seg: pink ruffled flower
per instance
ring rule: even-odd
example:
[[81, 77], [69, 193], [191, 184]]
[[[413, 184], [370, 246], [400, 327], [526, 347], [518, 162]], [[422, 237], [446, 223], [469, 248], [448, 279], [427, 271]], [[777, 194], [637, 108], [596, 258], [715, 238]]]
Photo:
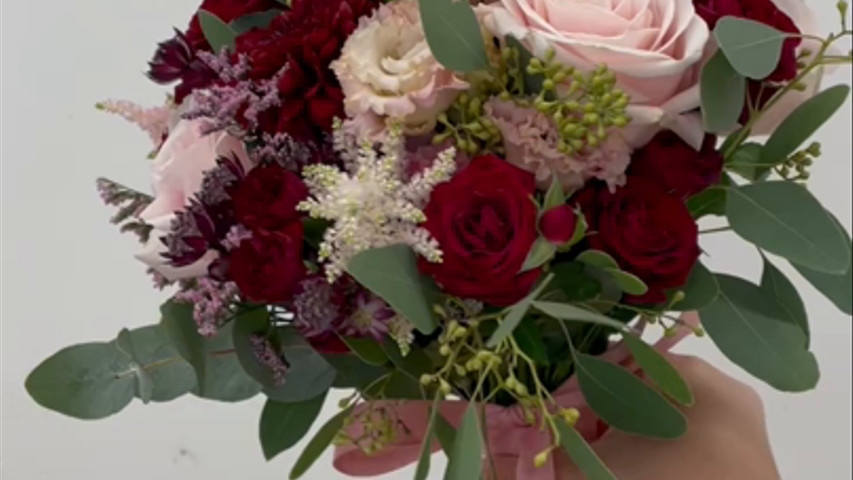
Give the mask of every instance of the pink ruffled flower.
[[345, 95], [346, 113], [355, 120], [355, 126], [373, 126], [387, 118], [402, 120], [408, 134], [421, 133], [433, 130], [437, 115], [452, 103], [459, 92], [468, 88], [468, 84], [456, 77], [454, 73], [446, 69], [434, 58], [426, 41], [419, 17], [417, 0], [403, 0], [383, 5], [369, 18], [362, 18], [359, 26], [344, 45], [341, 58], [331, 65], [340, 82]]
[[543, 114], [533, 109], [522, 107], [511, 101], [507, 101], [494, 97], [485, 104], [486, 115], [496, 124], [503, 137], [507, 161], [534, 174], [539, 188], [545, 189], [550, 185], [552, 174], [556, 174], [565, 191], [573, 191], [581, 188], [588, 179], [595, 178], [607, 182], [611, 189], [624, 184], [625, 180], [625, 172], [630, 162], [631, 149], [618, 132], [611, 132], [606, 141], [597, 149], [586, 154], [578, 156], [568, 156], [557, 149], [559, 137], [554, 124]]

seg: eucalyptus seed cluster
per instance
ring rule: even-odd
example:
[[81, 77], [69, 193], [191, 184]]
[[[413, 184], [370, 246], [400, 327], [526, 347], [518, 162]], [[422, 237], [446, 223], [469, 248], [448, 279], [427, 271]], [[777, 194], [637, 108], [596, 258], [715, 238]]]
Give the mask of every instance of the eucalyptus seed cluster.
[[[344, 421], [343, 427], [337, 434], [333, 442], [337, 446], [354, 446], [358, 448], [366, 455], [372, 455], [379, 452], [387, 446], [394, 443], [398, 438], [398, 426], [405, 428], [404, 424], [397, 418], [395, 410], [384, 405], [378, 406], [374, 402], [369, 402], [364, 410], [349, 416]], [[360, 436], [351, 436], [346, 430], [357, 422], [361, 425]]]
[[585, 74], [570, 66], [566, 66], [554, 60], [555, 55], [553, 50], [548, 50], [544, 61], [537, 58], [532, 59], [527, 67], [527, 74], [544, 76], [543, 88], [534, 101], [534, 107], [553, 121], [561, 137], [558, 143], [558, 149], [568, 155], [580, 153], [587, 149], [596, 150], [607, 138], [609, 129], [613, 127], [623, 128], [631, 121], [625, 112], [630, 99], [628, 95], [615, 87], [616, 83], [615, 75], [604, 64]]
[[779, 175], [786, 180], [799, 181], [807, 181], [810, 177], [810, 167], [814, 164], [814, 160], [821, 156], [821, 144], [818, 142], [813, 142], [808, 148], [796, 152], [790, 157], [780, 166], [776, 170]]
[[435, 385], [444, 396], [448, 395], [453, 391], [452, 384], [460, 384], [470, 377], [475, 381], [485, 374], [487, 370], [497, 369], [502, 363], [501, 356], [480, 346], [476, 340], [478, 321], [474, 320], [464, 325], [455, 319], [449, 320], [444, 330], [438, 338], [439, 354], [446, 359], [444, 365], [434, 374], [422, 374], [420, 381], [425, 386]]
[[474, 89], [469, 92], [461, 93], [448, 110], [438, 116], [438, 121], [443, 127], [443, 131], [433, 137], [433, 142], [439, 144], [449, 139], [453, 139], [457, 148], [469, 155], [474, 155], [484, 152], [504, 153], [501, 133], [495, 123], [484, 113], [484, 104], [492, 95], [486, 90]]

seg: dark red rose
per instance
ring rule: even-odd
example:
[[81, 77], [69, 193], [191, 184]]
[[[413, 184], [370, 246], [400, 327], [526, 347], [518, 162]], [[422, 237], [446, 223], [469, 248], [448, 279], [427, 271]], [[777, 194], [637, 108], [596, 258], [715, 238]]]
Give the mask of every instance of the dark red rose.
[[567, 205], [563, 205], [548, 210], [542, 215], [539, 221], [539, 229], [543, 236], [549, 241], [556, 244], [564, 244], [569, 242], [574, 236], [577, 224], [577, 214], [571, 206]]
[[260, 231], [254, 232], [252, 238], [242, 241], [239, 247], [230, 252], [229, 274], [239, 287], [242, 294], [253, 302], [278, 303], [287, 301], [291, 296], [298, 281], [307, 273], [302, 259], [303, 231], [301, 222], [295, 221], [278, 231], [272, 232]]
[[258, 166], [251, 170], [246, 177], [239, 182], [231, 193], [236, 217], [239, 222], [253, 230], [260, 229], [274, 231], [299, 218], [299, 214], [296, 210], [296, 205], [308, 196], [308, 189], [297, 175], [276, 164]]
[[628, 299], [636, 303], [656, 303], [665, 301], [665, 290], [683, 286], [700, 253], [698, 245], [698, 228], [682, 200], [668, 194], [658, 186], [639, 178], [630, 178], [626, 186], [618, 189], [613, 193], [603, 187], [589, 186], [579, 194], [577, 200], [590, 226], [589, 240], [591, 248], [603, 251], [613, 256], [623, 270], [630, 272], [642, 279], [650, 289], [646, 295]]
[[427, 218], [424, 226], [438, 242], [444, 254], [442, 263], [431, 263], [421, 259], [420, 264], [421, 271], [432, 276], [448, 293], [464, 298], [477, 299], [499, 306], [510, 305], [525, 296], [539, 277], [540, 271], [519, 272], [537, 235], [536, 228], [537, 213], [531, 198], [535, 191], [533, 175], [519, 169], [494, 156], [482, 156], [473, 159], [472, 163], [449, 181], [436, 187], [425, 210]]
[[639, 177], [658, 185], [667, 192], [681, 199], [687, 199], [719, 181], [723, 170], [724, 160], [716, 148], [717, 137], [713, 135], [706, 135], [701, 150], [697, 151], [674, 133], [667, 130], [656, 135], [649, 144], [634, 153], [628, 173], [630, 177]]
[[[783, 32], [794, 34], [801, 34], [800, 30], [790, 17], [780, 10], [772, 0], [694, 0], [694, 4], [698, 13], [708, 24], [711, 29], [715, 27], [718, 20], [725, 16], [733, 16], [753, 20], [775, 28]], [[784, 42], [782, 54], [778, 68], [766, 79], [778, 82], [792, 80], [797, 74], [797, 56], [796, 51], [802, 40], [798, 37], [790, 37]]]

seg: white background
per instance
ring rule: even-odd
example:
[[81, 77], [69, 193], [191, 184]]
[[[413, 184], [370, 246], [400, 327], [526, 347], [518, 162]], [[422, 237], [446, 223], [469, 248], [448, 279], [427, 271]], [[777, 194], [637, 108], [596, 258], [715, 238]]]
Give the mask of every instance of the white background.
[[[190, 0], [2, 0], [2, 394], [2, 479], [7, 480], [99, 479], [160, 480], [226, 479], [233, 476], [258, 480], [284, 478], [301, 446], [269, 463], [263, 461], [256, 432], [262, 397], [237, 405], [204, 402], [189, 395], [173, 403], [147, 406], [135, 402], [113, 419], [95, 422], [77, 421], [40, 408], [26, 396], [23, 385], [26, 374], [44, 358], [72, 343], [113, 338], [122, 326], [134, 327], [158, 322], [158, 304], [167, 296], [152, 289], [142, 266], [130, 257], [137, 245], [131, 236], [120, 235], [107, 221], [111, 211], [101, 205], [94, 188], [95, 177], [106, 176], [139, 188], [147, 187], [147, 137], [119, 119], [94, 110], [94, 102], [108, 98], [125, 98], [151, 105], [161, 102], [166, 90], [149, 83], [142, 74], [156, 42], [169, 37], [172, 24], [183, 28], [197, 2]], [[689, 339], [677, 351], [698, 354], [757, 388], [766, 402], [773, 445], [784, 479], [850, 480], [851, 476], [851, 322], [800, 278], [795, 277], [811, 315], [814, 348], [824, 375], [816, 391], [798, 395], [780, 394], [749, 378], [721, 356], [708, 340]], [[851, 231], [851, 102], [818, 136], [825, 148], [810, 186], [820, 199]], [[712, 268], [759, 279], [760, 265], [755, 251], [729, 233], [702, 239]], [[811, 0], [825, 31], [838, 28], [834, 0]], [[324, 458], [306, 477], [310, 480], [341, 478]], [[843, 69], [828, 79], [829, 83], [850, 82], [849, 70]], [[387, 480], [412, 478], [411, 470], [382, 477]], [[323, 416], [328, 418], [337, 402], [329, 402]], [[438, 461], [431, 478], [438, 478], [443, 461]]]

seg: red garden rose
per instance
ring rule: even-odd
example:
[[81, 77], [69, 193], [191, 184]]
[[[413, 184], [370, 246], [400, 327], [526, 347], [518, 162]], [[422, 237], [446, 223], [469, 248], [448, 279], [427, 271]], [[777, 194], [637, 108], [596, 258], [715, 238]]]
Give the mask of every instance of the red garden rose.
[[[697, 12], [708, 24], [711, 29], [715, 27], [718, 20], [725, 16], [733, 16], [753, 20], [775, 28], [783, 32], [794, 34], [801, 34], [800, 30], [791, 18], [779, 9], [772, 0], [694, 0]], [[782, 54], [778, 67], [767, 79], [773, 81], [785, 81], [793, 79], [797, 74], [797, 56], [796, 51], [802, 40], [797, 37], [791, 37], [784, 41]]]
[[298, 281], [307, 273], [302, 259], [303, 231], [301, 222], [295, 221], [278, 231], [272, 232], [259, 231], [254, 233], [250, 239], [243, 240], [238, 247], [230, 253], [229, 274], [239, 287], [242, 294], [252, 301], [268, 303], [279, 303], [289, 300]]
[[640, 178], [631, 178], [625, 186], [611, 193], [605, 188], [591, 186], [581, 192], [577, 199], [590, 226], [590, 246], [594, 249], [603, 251], [613, 256], [623, 270], [630, 272], [642, 279], [650, 289], [646, 295], [629, 299], [636, 303], [656, 303], [665, 301], [665, 290], [683, 286], [700, 253], [698, 245], [698, 227], [682, 201], [668, 194], [659, 187]]
[[719, 182], [725, 161], [716, 148], [717, 137], [713, 135], [706, 135], [702, 147], [698, 152], [673, 132], [665, 131], [660, 133], [646, 146], [634, 153], [628, 173], [630, 177], [639, 177], [656, 184], [672, 195], [682, 199], [688, 198]]
[[535, 191], [533, 175], [517, 168], [494, 156], [481, 156], [473, 159], [471, 164], [451, 180], [436, 187], [425, 210], [427, 220], [423, 225], [438, 242], [443, 252], [443, 263], [431, 263], [421, 259], [420, 264], [421, 271], [432, 276], [447, 292], [460, 297], [481, 300], [497, 306], [510, 305], [525, 296], [539, 277], [540, 270], [519, 273], [536, 236], [536, 210], [531, 198]]
[[299, 218], [299, 214], [296, 210], [296, 205], [308, 196], [308, 189], [297, 175], [276, 164], [258, 166], [252, 170], [245, 176], [231, 193], [234, 204], [235, 214], [238, 221], [252, 230], [262, 229], [274, 231]]

